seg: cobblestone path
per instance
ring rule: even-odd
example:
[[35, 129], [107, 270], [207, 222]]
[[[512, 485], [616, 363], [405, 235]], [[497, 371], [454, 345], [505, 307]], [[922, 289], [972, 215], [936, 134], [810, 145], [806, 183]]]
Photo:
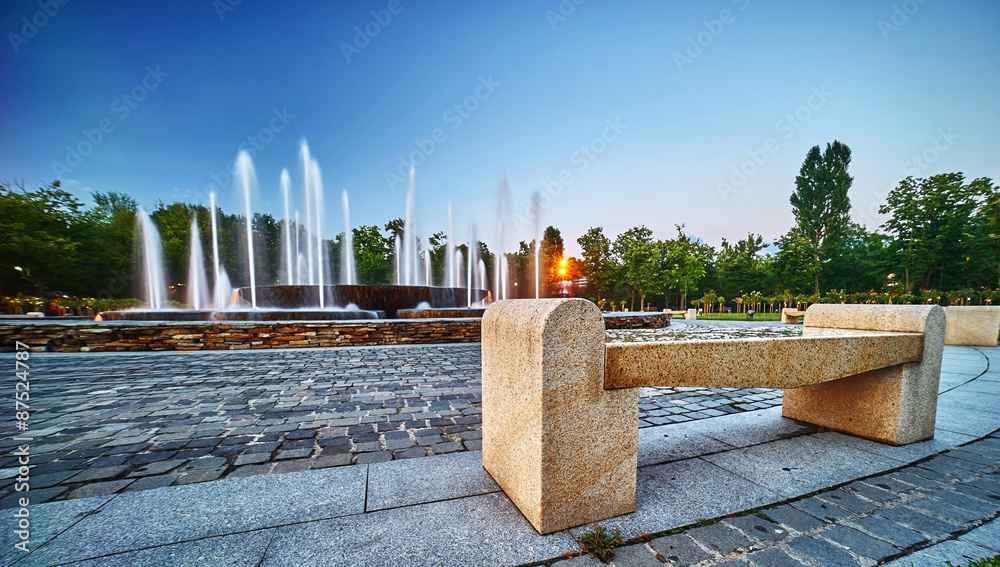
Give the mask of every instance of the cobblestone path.
[[[31, 485], [33, 503], [245, 476], [365, 463], [481, 449], [481, 381], [479, 344], [226, 352], [66, 354], [42, 353], [32, 355]], [[780, 405], [781, 390], [751, 389], [641, 388], [640, 428]], [[0, 507], [13, 507], [14, 457], [0, 457]], [[0, 420], [0, 455], [11, 455], [15, 431], [12, 411]]]

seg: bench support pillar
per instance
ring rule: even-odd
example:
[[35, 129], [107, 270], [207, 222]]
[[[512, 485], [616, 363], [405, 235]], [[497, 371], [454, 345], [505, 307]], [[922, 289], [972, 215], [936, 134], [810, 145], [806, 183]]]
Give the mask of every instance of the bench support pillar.
[[944, 311], [938, 306], [898, 306], [812, 305], [806, 312], [804, 326], [809, 327], [923, 333], [924, 341], [921, 363], [907, 363], [871, 371], [841, 379], [784, 391], [783, 416], [819, 425], [853, 435], [893, 445], [902, 445], [932, 438], [934, 434], [938, 389], [945, 331]]
[[482, 335], [483, 465], [538, 532], [544, 534], [635, 511], [638, 432], [638, 388], [604, 390], [605, 329], [601, 313], [591, 302], [581, 299], [557, 300], [511, 300], [494, 303], [484, 314]]

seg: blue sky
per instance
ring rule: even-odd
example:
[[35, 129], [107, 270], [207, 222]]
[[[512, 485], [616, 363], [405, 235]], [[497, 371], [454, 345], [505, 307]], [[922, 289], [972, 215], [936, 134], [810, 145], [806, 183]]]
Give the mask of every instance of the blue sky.
[[[402, 162], [414, 160], [421, 236], [446, 228], [446, 203], [453, 201], [456, 231], [464, 235], [475, 221], [481, 235], [495, 234], [498, 176], [508, 179], [507, 245], [532, 238], [530, 195], [542, 190], [541, 223], [561, 228], [570, 254], [579, 251], [574, 240], [591, 226], [603, 226], [609, 237], [643, 223], [659, 237], [672, 237], [676, 223], [713, 245], [755, 232], [773, 241], [793, 224], [788, 197], [808, 147], [840, 140], [852, 148], [854, 217], [874, 228], [882, 219], [871, 215], [886, 192], [905, 176], [962, 171], [969, 177], [1000, 176], [1000, 40], [1000, 4], [986, 1], [882, 0], [815, 2], [720, 0], [701, 2], [429, 2], [418, 0], [347, 2], [178, 1], [155, 2], [5, 1], [0, 8], [6, 43], [0, 50], [0, 76], [5, 87], [0, 106], [0, 179], [24, 179], [32, 187], [56, 178], [86, 201], [88, 191], [123, 191], [150, 209], [159, 201], [205, 202], [215, 185], [223, 208], [232, 213], [243, 208], [225, 170], [242, 145], [253, 148], [259, 189], [254, 208], [280, 215], [279, 174], [287, 166], [297, 195], [301, 190], [300, 141], [305, 137], [324, 174], [327, 237], [341, 230], [340, 191], [349, 190], [353, 224], [380, 224], [404, 215], [406, 184], [396, 179]], [[88, 154], [74, 158], [67, 146]]]

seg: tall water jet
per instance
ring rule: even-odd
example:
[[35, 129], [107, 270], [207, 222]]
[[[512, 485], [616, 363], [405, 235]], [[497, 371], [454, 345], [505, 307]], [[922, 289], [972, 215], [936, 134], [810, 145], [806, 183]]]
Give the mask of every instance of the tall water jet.
[[300, 250], [301, 225], [300, 224], [300, 214], [298, 210], [295, 211], [295, 257], [296, 261], [295, 272], [295, 279], [294, 283], [297, 285], [301, 285], [304, 280], [303, 272], [305, 265], [305, 261]]
[[447, 287], [458, 287], [459, 280], [456, 273], [455, 251], [455, 236], [453, 223], [452, 204], [449, 200], [447, 210], [447, 230], [444, 267], [445, 271], [443, 285]]
[[403, 285], [402, 278], [401, 242], [400, 236], [396, 233], [394, 240], [394, 250], [395, 272], [395, 281], [396, 285]]
[[403, 271], [402, 285], [419, 285], [417, 229], [416, 216], [415, 183], [415, 168], [411, 166], [406, 203], [405, 217], [403, 229], [402, 255]]
[[480, 262], [479, 255], [479, 248], [476, 225], [474, 223], [471, 228], [471, 233], [468, 248], [467, 288], [468, 308], [472, 306], [473, 289], [484, 289], [486, 282], [485, 277], [480, 277], [477, 282], [478, 266]]
[[210, 218], [212, 241], [213, 259], [214, 291], [213, 295], [214, 299], [214, 307], [219, 308], [224, 308], [226, 298], [220, 295], [220, 266], [217, 225], [217, 217], [214, 192], [210, 192], [209, 196], [210, 204]]
[[188, 305], [194, 309], [199, 310], [208, 305], [208, 287], [201, 240], [196, 215], [192, 215], [191, 228], [191, 237], [187, 287], [188, 295]]
[[325, 298], [324, 277], [327, 263], [324, 259], [328, 257], [324, 252], [324, 248], [322, 238], [322, 225], [323, 195], [322, 182], [318, 162], [313, 159], [310, 164], [310, 171], [311, 177], [310, 182], [314, 196], [314, 200], [316, 220], [316, 252], [317, 256], [316, 260], [319, 303], [321, 309], [325, 307]]
[[535, 290], [535, 298], [540, 299], [540, 252], [541, 230], [541, 218], [540, 195], [538, 191], [535, 191], [532, 198], [534, 213], [534, 268]]
[[236, 175], [242, 186], [245, 205], [246, 223], [246, 236], [248, 252], [249, 275], [251, 292], [251, 307], [256, 310], [256, 285], [253, 240], [253, 218], [251, 204], [251, 185], [256, 185], [256, 180], [252, 162], [250, 157], [246, 150], [240, 150], [236, 162]]
[[166, 307], [167, 300], [163, 256], [160, 235], [154, 223], [144, 209], [140, 208], [137, 211], [137, 220], [142, 242], [140, 252], [144, 278], [142, 283], [144, 300], [149, 309], [160, 310]]
[[342, 203], [344, 222], [344, 236], [341, 242], [341, 261], [340, 284], [357, 285], [357, 279], [354, 254], [352, 229], [350, 221], [349, 202], [347, 190], [345, 188], [342, 194]]
[[285, 269], [285, 280], [287, 284], [291, 284], [295, 283], [293, 271], [293, 261], [291, 231], [290, 202], [291, 182], [289, 173], [287, 169], [282, 169], [280, 181], [284, 207], [283, 224], [283, 230]]
[[498, 181], [498, 203], [496, 211], [496, 247], [494, 253], [494, 299], [506, 299], [506, 274], [504, 256], [504, 220], [507, 209], [506, 205], [508, 188], [505, 176], [501, 174]]
[[315, 284], [313, 269], [313, 244], [311, 239], [312, 229], [312, 197], [311, 174], [311, 159], [307, 142], [303, 137], [300, 143], [300, 158], [303, 163], [303, 179], [306, 227], [306, 238], [307, 250], [306, 259], [308, 279], [308, 284], [311, 285]]
[[463, 274], [463, 267], [464, 259], [460, 249], [453, 249], [453, 262], [454, 280], [450, 287], [457, 288], [464, 284], [465, 280]]

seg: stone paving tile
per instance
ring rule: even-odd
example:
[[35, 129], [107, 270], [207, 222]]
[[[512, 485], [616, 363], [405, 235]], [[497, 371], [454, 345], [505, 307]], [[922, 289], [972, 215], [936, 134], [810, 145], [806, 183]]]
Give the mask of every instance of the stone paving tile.
[[681, 534], [654, 539], [649, 543], [650, 547], [669, 562], [668, 564], [686, 567], [708, 560], [712, 557], [688, 536]]

